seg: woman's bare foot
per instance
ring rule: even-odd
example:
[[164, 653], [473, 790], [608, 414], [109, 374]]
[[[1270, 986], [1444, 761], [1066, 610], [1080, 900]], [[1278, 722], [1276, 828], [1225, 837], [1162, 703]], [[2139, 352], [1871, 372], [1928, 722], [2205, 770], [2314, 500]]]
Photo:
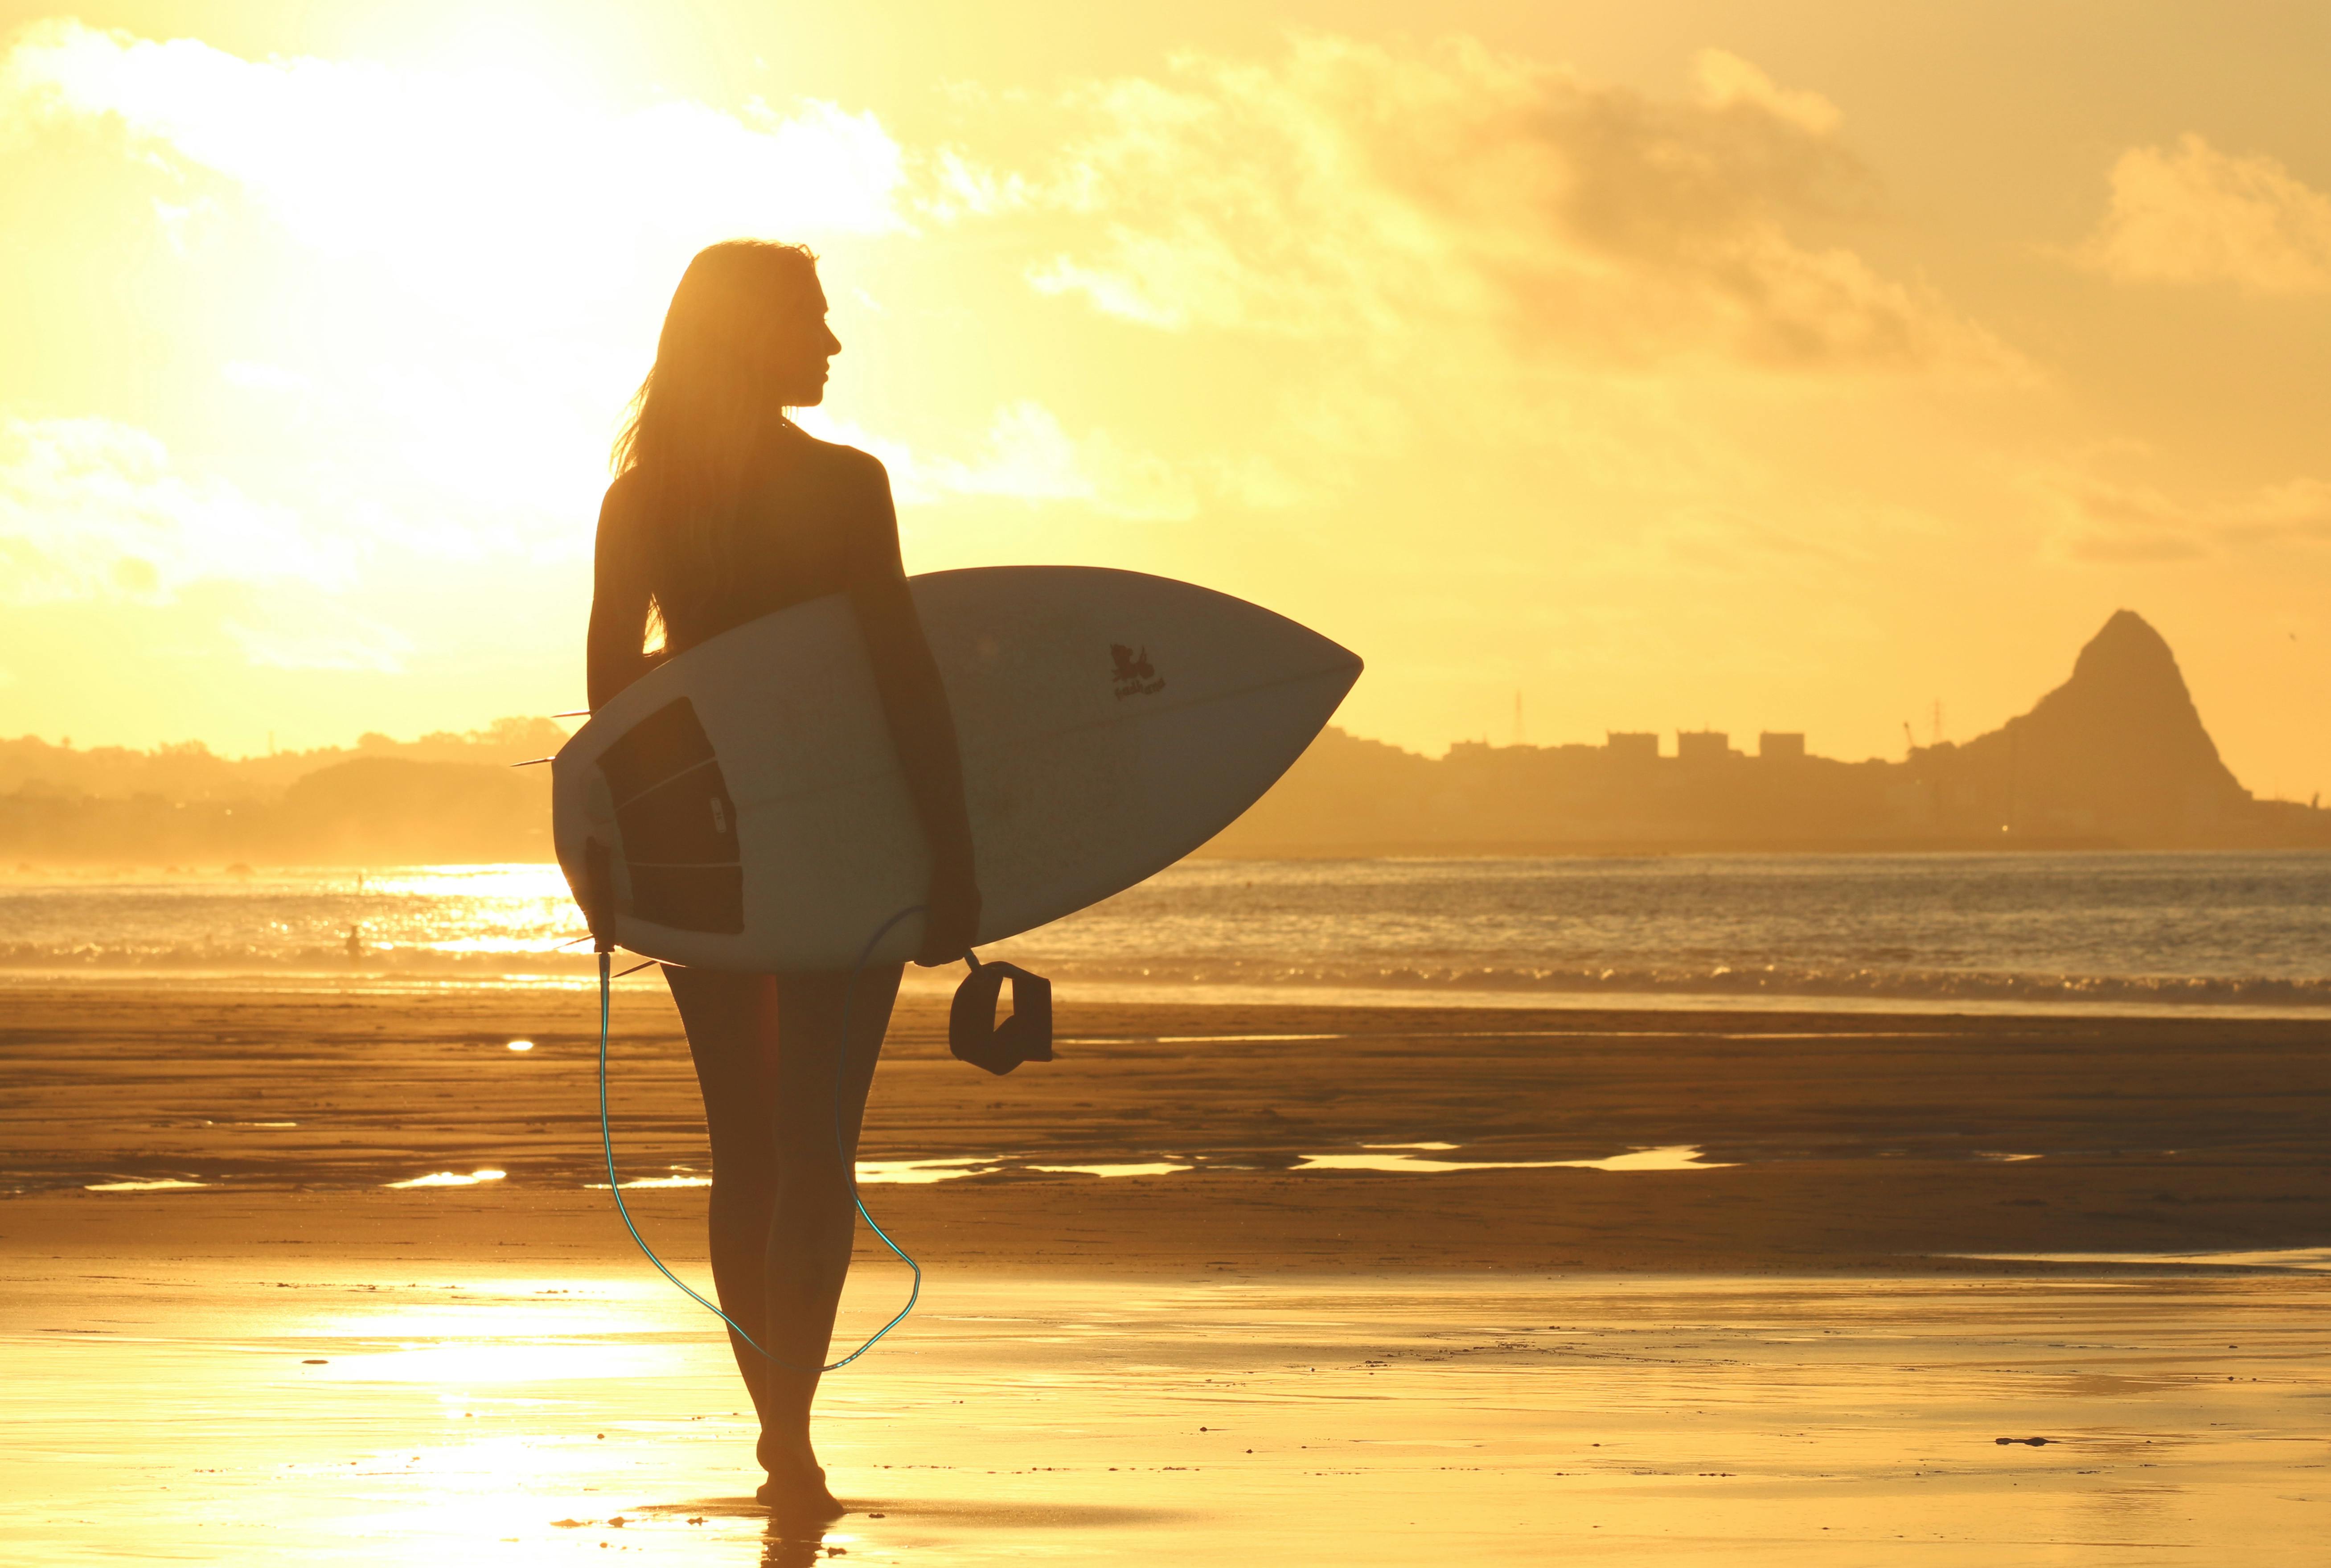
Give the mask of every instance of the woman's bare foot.
[[849, 1511], [827, 1488], [824, 1469], [813, 1464], [804, 1468], [772, 1471], [768, 1478], [756, 1491], [755, 1497], [787, 1523], [820, 1523], [838, 1518]]

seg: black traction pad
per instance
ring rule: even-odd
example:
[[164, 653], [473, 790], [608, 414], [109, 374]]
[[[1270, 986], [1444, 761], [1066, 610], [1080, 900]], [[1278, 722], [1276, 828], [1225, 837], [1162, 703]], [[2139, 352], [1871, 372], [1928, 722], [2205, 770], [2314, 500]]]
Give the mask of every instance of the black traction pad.
[[629, 913], [639, 919], [675, 929], [733, 935], [743, 931], [742, 874], [736, 812], [712, 746], [689, 698], [682, 697], [648, 715], [603, 752], [597, 762], [614, 803], [618, 832], [632, 890]]

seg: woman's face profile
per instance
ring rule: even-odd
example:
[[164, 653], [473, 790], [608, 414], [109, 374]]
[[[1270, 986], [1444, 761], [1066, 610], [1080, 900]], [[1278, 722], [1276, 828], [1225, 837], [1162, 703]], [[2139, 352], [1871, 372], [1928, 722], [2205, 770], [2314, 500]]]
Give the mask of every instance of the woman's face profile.
[[785, 406], [815, 406], [823, 402], [830, 359], [841, 351], [842, 346], [826, 323], [828, 303], [821, 287], [814, 280], [805, 294], [788, 300], [780, 308], [773, 362], [770, 370], [775, 401]]

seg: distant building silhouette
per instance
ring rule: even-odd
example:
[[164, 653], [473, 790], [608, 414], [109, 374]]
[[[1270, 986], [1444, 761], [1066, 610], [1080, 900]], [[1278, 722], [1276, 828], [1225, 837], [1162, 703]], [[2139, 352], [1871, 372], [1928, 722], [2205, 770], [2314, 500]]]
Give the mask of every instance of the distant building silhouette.
[[1999, 729], [1967, 742], [1912, 746], [1906, 760], [1848, 763], [1808, 755], [1803, 732], [1762, 732], [1753, 766], [1717, 731], [1678, 731], [1675, 755], [1661, 756], [1655, 733], [1611, 731], [1603, 746], [1508, 746], [1461, 742], [1438, 761], [1329, 729], [1257, 806], [1208, 846], [1216, 854], [1366, 854], [1390, 852], [1499, 852], [1605, 848], [2137, 847], [2331, 843], [2331, 817], [2310, 806], [2254, 801], [2227, 770], [2207, 734], [2166, 642], [2139, 615], [2118, 611], [2079, 654], [2069, 679]]
[[1710, 730], [1677, 732], [1677, 759], [1689, 765], [1700, 766], [1723, 764], [1731, 755], [1727, 733]]

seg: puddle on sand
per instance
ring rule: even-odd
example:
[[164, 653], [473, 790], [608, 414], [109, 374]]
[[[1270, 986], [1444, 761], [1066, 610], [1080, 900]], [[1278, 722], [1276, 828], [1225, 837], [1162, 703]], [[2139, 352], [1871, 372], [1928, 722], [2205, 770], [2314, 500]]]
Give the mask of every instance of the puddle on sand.
[[[1005, 1172], [1088, 1174], [1105, 1177], [1167, 1174], [1196, 1168], [1190, 1164], [1167, 1161], [1119, 1164], [1023, 1164], [998, 1159], [955, 1158], [948, 1159], [861, 1162], [856, 1169], [857, 1185], [928, 1184], [951, 1179]], [[627, 1179], [621, 1183], [623, 1191], [709, 1187], [711, 1178], [695, 1174]], [[586, 1183], [586, 1190], [606, 1191], [607, 1183]]]
[[451, 1172], [439, 1172], [399, 1182], [385, 1183], [390, 1189], [402, 1190], [477, 1185], [504, 1180], [508, 1173], [498, 1169], [479, 1169], [466, 1174]]
[[[1704, 1161], [1698, 1145], [1677, 1145], [1636, 1149], [1600, 1159], [1546, 1161], [1458, 1161], [1430, 1158], [1412, 1151], [1452, 1152], [1460, 1146], [1445, 1141], [1362, 1145], [1365, 1153], [1305, 1155], [1288, 1171], [1364, 1171], [1395, 1174], [1439, 1174], [1510, 1169], [1569, 1168], [1624, 1172], [1722, 1169], [1732, 1163]], [[953, 1157], [940, 1159], [863, 1161], [857, 1166], [856, 1182], [861, 1187], [890, 1184], [928, 1184], [958, 1178], [1007, 1173], [1079, 1174], [1105, 1178], [1155, 1176], [1209, 1168], [1209, 1163], [1191, 1159], [1038, 1164], [1004, 1157]], [[685, 1173], [623, 1180], [623, 1190], [709, 1187], [709, 1176]], [[451, 1185], [458, 1183], [439, 1178], [427, 1178], [398, 1185]], [[1251, 1170], [1246, 1165], [1213, 1164], [1216, 1170]], [[588, 1190], [606, 1191], [605, 1183], [592, 1183]]]
[[1989, 1253], [1945, 1255], [1983, 1261], [2037, 1262], [2073, 1265], [2098, 1264], [2249, 1268], [2331, 1272], [2331, 1248], [2306, 1248], [2298, 1249], [2192, 1253], [2134, 1252]]
[[[1599, 1159], [1558, 1161], [1449, 1161], [1390, 1152], [1305, 1156], [1294, 1170], [1364, 1171], [1402, 1174], [1442, 1173], [1509, 1169], [1570, 1168], [1624, 1172], [1729, 1169], [1734, 1163], [1704, 1161], [1698, 1145], [1672, 1145], [1634, 1150]], [[1414, 1148], [1450, 1148], [1447, 1145], [1370, 1145], [1375, 1149]]]
[[967, 1176], [1003, 1168], [1002, 1162], [993, 1158], [949, 1158], [917, 1160], [861, 1161], [855, 1169], [857, 1184], [927, 1184], [957, 1177]]
[[1313, 1041], [1343, 1039], [1348, 1036], [1332, 1033], [1261, 1033], [1250, 1034], [1156, 1036], [1158, 1044], [1194, 1043], [1250, 1043]]
[[[1636, 1149], [1600, 1159], [1536, 1161], [1464, 1161], [1427, 1157], [1460, 1148], [1449, 1143], [1363, 1145], [1364, 1153], [1307, 1155], [1287, 1171], [1441, 1174], [1513, 1169], [1570, 1168], [1621, 1172], [1729, 1169], [1730, 1163], [1704, 1161], [1698, 1145]], [[958, 1178], [1011, 1173], [1087, 1175], [1104, 1179], [1163, 1175], [1209, 1168], [1209, 1162], [1188, 1159], [1040, 1164], [1002, 1157], [952, 1157], [937, 1159], [863, 1161], [857, 1167], [858, 1185], [928, 1184]], [[506, 1180], [507, 1172], [488, 1168], [466, 1173], [442, 1171], [383, 1184], [393, 1191], [473, 1187]], [[623, 1191], [709, 1188], [711, 1176], [682, 1168], [669, 1174], [623, 1179]], [[84, 1190], [101, 1193], [141, 1193], [206, 1188], [210, 1182], [179, 1179], [91, 1183]], [[607, 1191], [608, 1183], [584, 1183], [585, 1191]], [[1221, 1164], [1212, 1169], [1251, 1170], [1251, 1166]]]
[[[1558, 1161], [1457, 1161], [1435, 1159], [1405, 1151], [1454, 1151], [1460, 1145], [1445, 1143], [1363, 1145], [1369, 1153], [1304, 1155], [1289, 1171], [1368, 1171], [1399, 1174], [1436, 1174], [1501, 1169], [1573, 1168], [1613, 1171], [1704, 1170], [1727, 1168], [1730, 1163], [1704, 1161], [1698, 1145], [1678, 1145], [1637, 1149], [1599, 1159]], [[1159, 1175], [1208, 1168], [1193, 1160], [1042, 1164], [998, 1160], [958, 1160], [910, 1162], [867, 1162], [860, 1167], [860, 1185], [902, 1181], [930, 1182], [1004, 1171], [1086, 1174], [1105, 1178]], [[1213, 1165], [1213, 1169], [1250, 1169], [1244, 1166]]]
[[[857, 1168], [855, 1180], [860, 1186], [894, 1184], [928, 1184], [942, 1181], [1008, 1170], [1082, 1173], [1099, 1174], [1138, 1174], [1187, 1168], [1171, 1164], [1118, 1166], [1042, 1166], [1015, 1165], [995, 1159], [956, 1158], [950, 1159], [861, 1162]], [[711, 1176], [693, 1174], [624, 1179], [621, 1183], [623, 1191], [702, 1188], [711, 1186]], [[585, 1183], [586, 1190], [607, 1191], [608, 1183]]]
[[1193, 1164], [1172, 1162], [1161, 1162], [1050, 1165], [1030, 1165], [1020, 1168], [1051, 1174], [1077, 1174], [1105, 1177], [1161, 1174], [1194, 1169]]

